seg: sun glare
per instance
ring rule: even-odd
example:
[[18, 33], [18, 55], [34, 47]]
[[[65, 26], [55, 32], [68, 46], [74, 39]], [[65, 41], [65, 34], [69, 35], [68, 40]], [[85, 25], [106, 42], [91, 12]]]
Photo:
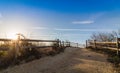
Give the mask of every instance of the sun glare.
[[16, 33], [9, 33], [7, 36], [7, 38], [14, 40], [17, 40], [17, 36]]

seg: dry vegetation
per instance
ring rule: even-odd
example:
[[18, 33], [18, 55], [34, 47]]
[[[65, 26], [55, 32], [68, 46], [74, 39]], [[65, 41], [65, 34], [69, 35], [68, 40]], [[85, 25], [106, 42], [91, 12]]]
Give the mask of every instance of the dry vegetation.
[[[116, 50], [105, 48], [100, 47], [102, 48], [98, 47], [100, 48], [97, 47], [97, 48], [90, 47], [86, 48], [88, 49], [95, 52], [101, 53], [107, 55], [107, 61], [113, 64], [113, 66], [118, 73], [120, 72], [120, 54], [118, 55], [117, 56]], [[120, 53], [120, 52], [119, 51], [119, 53]]]
[[[17, 47], [16, 48], [14, 43], [10, 44], [4, 44], [0, 46], [0, 48], [9, 48], [6, 50], [1, 50], [0, 53], [0, 69], [4, 69], [10, 66], [19, 65], [19, 64], [31, 61], [35, 59], [38, 59], [44, 56], [52, 55], [50, 56], [52, 56], [61, 52], [63, 52], [65, 47], [58, 47], [57, 44], [56, 46], [54, 42], [53, 47], [49, 47], [35, 48], [24, 48], [23, 45], [26, 46], [30, 46], [28, 45], [36, 46], [34, 45], [33, 45], [27, 42], [23, 42], [20, 44], [21, 45]], [[19, 47], [19, 52], [17, 52], [18, 47]]]
[[[107, 33], [109, 32], [100, 32], [94, 33], [92, 34], [90, 39], [89, 40], [87, 47], [93, 51], [98, 52], [104, 54], [105, 54], [109, 57], [108, 58], [107, 60], [114, 65], [114, 66], [118, 72], [119, 73], [120, 73], [120, 50], [119, 52], [120, 46], [120, 31], [117, 32], [115, 31], [111, 32]], [[91, 39], [92, 40], [94, 40], [93, 44], [92, 42]]]

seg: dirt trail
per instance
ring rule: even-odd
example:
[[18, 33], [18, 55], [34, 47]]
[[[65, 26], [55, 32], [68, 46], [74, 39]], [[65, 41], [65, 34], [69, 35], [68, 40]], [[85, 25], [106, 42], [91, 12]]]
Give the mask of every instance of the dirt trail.
[[42, 58], [38, 60], [35, 60], [31, 62], [17, 66], [13, 67], [14, 68], [9, 68], [1, 72], [0, 73], [116, 73], [113, 69], [111, 64], [106, 61], [106, 57], [105, 55], [93, 52], [90, 51], [86, 49], [69, 48], [67, 48], [64, 53], [61, 53], [55, 56], [50, 56]]

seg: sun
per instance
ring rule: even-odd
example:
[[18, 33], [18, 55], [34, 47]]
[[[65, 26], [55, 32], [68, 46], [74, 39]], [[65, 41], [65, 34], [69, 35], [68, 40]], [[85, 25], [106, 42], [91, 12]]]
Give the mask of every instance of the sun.
[[8, 33], [7, 36], [8, 39], [17, 40], [17, 38], [18, 38], [16, 34], [18, 33]]

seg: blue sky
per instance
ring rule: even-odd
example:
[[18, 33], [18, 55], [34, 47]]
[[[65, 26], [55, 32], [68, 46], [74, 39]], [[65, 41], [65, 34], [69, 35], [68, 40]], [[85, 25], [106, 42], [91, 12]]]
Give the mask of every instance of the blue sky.
[[28, 37], [28, 38], [45, 39], [54, 39], [59, 38], [62, 40], [69, 40], [75, 42], [83, 43], [86, 41], [85, 40], [89, 39], [91, 34], [95, 32], [105, 32], [118, 31], [116, 30], [120, 29], [120, 0], [0, 0], [0, 36], [1, 38], [5, 37], [9, 37], [7, 35], [11, 33], [18, 33], [18, 32], [22, 33]]

